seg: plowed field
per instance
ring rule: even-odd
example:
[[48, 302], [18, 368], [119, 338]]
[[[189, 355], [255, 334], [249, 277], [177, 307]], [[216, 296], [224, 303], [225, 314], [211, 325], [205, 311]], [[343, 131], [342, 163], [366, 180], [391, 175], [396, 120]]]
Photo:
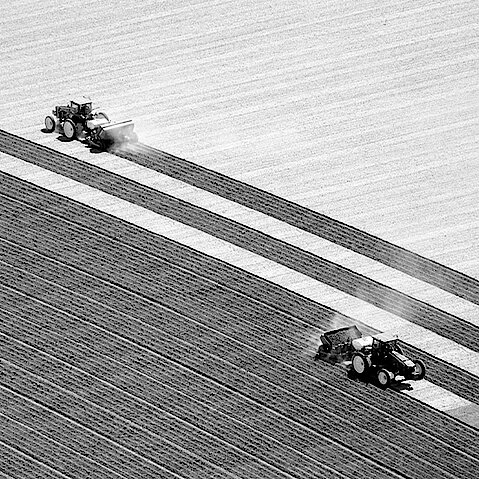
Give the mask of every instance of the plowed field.
[[[187, 2], [69, 2], [21, 0], [0, 5], [2, 60], [0, 99], [0, 479], [158, 479], [317, 479], [321, 478], [476, 479], [479, 468], [479, 326], [473, 315], [479, 305], [479, 241], [477, 136], [479, 43], [477, 39], [478, 5], [468, 0], [385, 2], [234, 1], [194, 0]], [[372, 381], [352, 377], [345, 365], [312, 359], [321, 331], [356, 323], [366, 335], [378, 333], [378, 323], [351, 313], [342, 300], [346, 297], [388, 317], [384, 324], [404, 324], [438, 344], [411, 337], [401, 342], [406, 355], [426, 362], [427, 380], [382, 390]], [[41, 131], [43, 118], [54, 106], [86, 92], [116, 119], [134, 118], [141, 142], [108, 152], [92, 152], [83, 144]], [[377, 271], [401, 275], [396, 283], [383, 281], [354, 263], [352, 254], [368, 259]], [[336, 248], [327, 258], [301, 244], [303, 232]], [[127, 214], [167, 220], [173, 232], [135, 225]], [[296, 242], [263, 228], [261, 217], [299, 234]], [[110, 212], [80, 199], [93, 192], [113, 205]], [[398, 284], [411, 280], [428, 292], [421, 298]], [[214, 207], [188, 196], [183, 191], [209, 193]], [[299, 281], [325, 295], [303, 295], [294, 283]], [[281, 280], [263, 270], [277, 266]], [[328, 299], [322, 286], [339, 294]], [[439, 355], [438, 343], [450, 349]]]

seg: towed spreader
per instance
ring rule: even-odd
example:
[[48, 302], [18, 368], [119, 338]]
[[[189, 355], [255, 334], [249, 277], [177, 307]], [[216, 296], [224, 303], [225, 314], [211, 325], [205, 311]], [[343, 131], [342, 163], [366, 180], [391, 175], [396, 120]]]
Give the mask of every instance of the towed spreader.
[[371, 336], [363, 336], [360, 330], [355, 325], [326, 332], [320, 336], [320, 344], [315, 358], [332, 359], [339, 361], [351, 361], [351, 368], [357, 375], [362, 376], [372, 375], [376, 377], [380, 386], [385, 389], [390, 386], [392, 381], [411, 380], [420, 380], [425, 377], [426, 369], [424, 362], [419, 359], [411, 360], [405, 356], [398, 342], [398, 338], [387, 333], [382, 333]]
[[94, 146], [100, 149], [107, 149], [115, 145], [119, 145], [127, 143], [134, 143], [138, 141], [138, 137], [134, 131], [134, 123], [130, 120], [126, 121], [114, 123], [110, 122], [105, 124], [101, 123], [97, 125], [91, 125], [91, 128], [86, 136], [86, 140], [90, 146]]

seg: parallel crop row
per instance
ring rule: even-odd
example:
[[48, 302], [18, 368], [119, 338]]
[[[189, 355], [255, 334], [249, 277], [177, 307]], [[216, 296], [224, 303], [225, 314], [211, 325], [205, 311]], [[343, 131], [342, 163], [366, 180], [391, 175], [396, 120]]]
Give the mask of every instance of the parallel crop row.
[[[126, 436], [135, 438], [140, 434], [165, 435], [184, 447], [198, 449], [198, 454], [209, 443], [206, 431], [198, 443], [193, 436], [176, 433], [176, 438], [172, 438], [175, 429], [190, 422], [201, 422], [216, 435], [224, 435], [232, 442], [243, 440], [245, 447], [254, 448], [254, 438], [262, 435], [255, 432], [249, 439], [249, 430], [236, 421], [236, 425], [228, 431], [229, 421], [221, 421], [224, 415], [220, 413], [215, 422], [209, 423], [210, 417], [216, 417], [215, 408], [228, 409], [223, 398], [230, 397], [231, 405], [238, 410], [236, 414], [247, 414], [255, 408], [247, 399], [243, 401], [245, 409], [235, 401], [237, 395], [220, 386], [216, 388], [211, 381], [171, 365], [157, 365], [165, 370], [161, 373], [152, 371], [153, 364], [148, 367], [148, 355], [137, 360], [135, 369], [98, 352], [101, 347], [101, 342], [93, 350], [44, 332], [42, 337], [35, 342], [38, 348], [33, 349], [4, 337], [1, 342], [9, 361], [19, 366], [6, 369], [7, 380], [18, 393], [33, 397], [44, 405], [81, 422], [90, 423], [90, 415], [85, 418], [84, 407], [101, 408], [97, 413], [107, 422], [98, 431], [120, 444], [125, 432], [124, 420], [132, 422], [127, 429], [136, 432]], [[337, 456], [347, 462], [338, 468], [344, 472], [339, 476], [310, 457], [305, 462], [296, 451], [291, 457], [292, 451], [285, 458], [275, 454], [285, 447], [267, 439], [257, 443], [256, 455], [272, 458], [278, 467], [283, 466], [287, 469], [296, 469], [295, 477], [353, 477], [355, 467], [362, 463], [365, 471], [376, 474], [382, 470], [370, 466], [364, 459], [348, 456], [340, 449]], [[244, 473], [237, 469], [242, 462], [230, 464], [241, 477], [280, 477], [273, 470], [265, 470], [258, 461], [245, 454], [243, 462], [254, 468], [246, 467]], [[217, 448], [217, 439], [208, 445], [209, 457], [226, 465], [228, 457], [223, 457], [223, 450]], [[323, 458], [333, 450], [331, 441], [320, 439], [326, 443], [310, 448], [310, 454], [319, 454], [317, 458]], [[21, 371], [19, 367], [47, 380], [50, 384], [37, 383], [38, 391], [31, 388], [32, 379], [29, 374]], [[36, 340], [31, 336], [22, 338], [32, 344]], [[268, 414], [268, 411], [258, 411], [253, 418], [259, 414]], [[214, 423], [220, 424], [219, 430], [215, 432]], [[63, 401], [69, 401], [68, 406], [62, 407]], [[169, 417], [173, 413], [182, 420]], [[276, 417], [275, 421], [281, 421], [281, 417]], [[47, 356], [40, 349], [48, 351]]]
[[3, 151], [40, 166], [46, 168], [133, 203], [203, 231], [323, 282], [331, 286], [369, 302], [374, 305], [438, 333], [475, 351], [479, 351], [479, 328], [459, 318], [393, 289], [324, 259], [231, 220], [168, 195], [92, 165], [33, 143], [0, 130], [0, 145]]
[[31, 454], [30, 450], [28, 455], [16, 447], [10, 447], [0, 439], [0, 469], [6, 476], [0, 476], [3, 479], [24, 479], [30, 477], [37, 479], [69, 479], [71, 476], [66, 476], [59, 471], [51, 468], [43, 462], [43, 458], [35, 459]]
[[[160, 258], [144, 254], [111, 242], [101, 236], [84, 229], [79, 231], [71, 225], [66, 225], [59, 221], [40, 221], [41, 216], [19, 210], [10, 216], [6, 215], [12, 228], [17, 225], [15, 230], [4, 229], [4, 235], [27, 246], [73, 266], [78, 265], [89, 273], [104, 278], [105, 282], [92, 288], [92, 279], [74, 281], [75, 271], [65, 274], [60, 267], [57, 274], [65, 277], [55, 277], [54, 268], [48, 263], [42, 266], [42, 258], [24, 258], [33, 263], [22, 267], [34, 271], [46, 279], [68, 286], [74, 291], [89, 295], [103, 293], [97, 300], [104, 301], [117, 307], [114, 290], [108, 283], [110, 277], [122, 285], [122, 289], [131, 289], [147, 298], [188, 314], [194, 303], [196, 307], [195, 319], [202, 320], [207, 324], [214, 324], [225, 332], [234, 331], [237, 335], [246, 326], [253, 328], [242, 337], [257, 337], [256, 341], [266, 340], [270, 344], [262, 346], [265, 351], [274, 350], [277, 343], [290, 342], [285, 354], [291, 355], [291, 364], [298, 364], [296, 357], [304, 346], [297, 341], [305, 332], [305, 324], [268, 307], [260, 306], [258, 302], [238, 300], [238, 293], [177, 267]], [[451, 388], [472, 400], [477, 400], [477, 378], [458, 369], [445, 368], [445, 363], [436, 363], [440, 369], [434, 372], [438, 382], [448, 381]], [[9, 244], [2, 246], [4, 256], [12, 255], [16, 265], [22, 268], [21, 254], [13, 254], [13, 247]], [[129, 301], [130, 309], [147, 312], [149, 305], [141, 305], [140, 299], [134, 297]], [[315, 325], [326, 327], [328, 322], [315, 317]], [[35, 228], [36, 235], [35, 242], [30, 238], [28, 232]], [[61, 243], [61, 238], [70, 238], [71, 244]], [[238, 309], [232, 310], [234, 304], [239, 304]]]
[[253, 209], [285, 222], [380, 262], [479, 305], [479, 281], [473, 278], [344, 223], [247, 184], [183, 159], [142, 144], [130, 146], [127, 151], [117, 151], [117, 155], [144, 166]]
[[[330, 309], [244, 271], [184, 246], [113, 217], [92, 209], [85, 215], [85, 207], [65, 197], [51, 193], [4, 174], [2, 180], [9, 188], [9, 194], [26, 204], [37, 205], [41, 209], [62, 218], [79, 223], [114, 240], [121, 239], [122, 243], [134, 248], [165, 259], [180, 267], [199, 272], [206, 278], [223, 284], [249, 297], [274, 307], [319, 328], [328, 329], [329, 321], [334, 318], [334, 325], [352, 325], [352, 320], [338, 312]], [[428, 380], [452, 391], [472, 402], [478, 402], [479, 387], [477, 378], [469, 373], [409, 345], [404, 345], [410, 356], [422, 359], [428, 364]], [[367, 335], [375, 332], [364, 325], [360, 325], [361, 330]]]
[[[196, 345], [181, 344], [173, 339], [166, 339], [158, 336], [155, 340], [150, 338], [150, 348], [154, 347], [154, 354], [165, 355], [164, 362], [173, 357], [175, 362], [212, 379], [241, 391], [247, 388], [252, 398], [257, 401], [267, 399], [270, 406], [286, 408], [286, 412], [293, 406], [295, 411], [301, 411], [301, 416], [308, 415], [311, 421], [322, 415], [330, 433], [334, 437], [342, 431], [347, 430], [354, 436], [362, 435], [367, 441], [368, 431], [361, 428], [356, 431], [357, 426], [338, 416], [338, 405], [348, 410], [348, 416], [352, 415], [359, 424], [369, 421], [375, 424], [382, 422], [386, 424], [397, 423], [385, 427], [386, 431], [394, 430], [396, 435], [376, 431], [369, 441], [374, 441], [378, 447], [383, 437], [386, 442], [383, 447], [393, 451], [397, 446], [402, 455], [409, 448], [401, 439], [397, 440], [397, 436], [408, 436], [414, 445], [410, 452], [415, 453], [422, 450], [427, 457], [432, 450], [422, 443], [426, 437], [420, 436], [415, 439], [417, 432], [404, 427], [394, 419], [380, 414], [375, 418], [375, 411], [368, 407], [364, 412], [354, 400], [349, 402], [334, 390], [326, 387], [324, 393], [326, 397], [322, 398], [321, 385], [314, 381], [308, 381], [308, 377], [298, 374], [288, 375], [288, 370], [273, 363], [260, 365], [260, 371], [255, 370], [257, 362], [248, 356], [243, 357], [235, 349], [229, 350], [223, 348], [222, 355], [229, 353], [229, 364], [195, 349], [193, 357], [190, 352]], [[117, 360], [132, 367], [140, 365], [142, 371], [152, 371], [152, 375], [157, 375], [159, 366], [154, 358], [148, 359], [148, 355], [143, 351], [137, 351], [137, 346], [125, 344], [108, 336], [103, 339], [101, 333], [78, 332], [80, 337], [85, 337], [84, 342], [91, 347], [98, 341], [97, 350], [116, 356]], [[74, 347], [71, 343], [62, 347], [56, 345], [59, 339], [53, 343], [56, 356], [66, 350], [71, 353]], [[449, 451], [436, 444], [433, 449], [441, 454], [444, 460], [449, 456]], [[282, 384], [295, 394], [272, 387], [273, 383]], [[452, 455], [443, 466], [446, 471], [452, 467]], [[297, 393], [306, 398], [314, 395], [318, 395], [305, 402], [296, 398]], [[238, 354], [242, 369], [238, 369], [233, 363]], [[86, 352], [80, 349], [74, 356], [85, 358]], [[416, 458], [415, 467], [418, 471], [421, 459]], [[198, 382], [198, 378], [192, 378], [188, 383]], [[169, 364], [169, 370], [176, 368], [175, 364]], [[267, 382], [259, 378], [257, 374], [267, 378]], [[292, 381], [297, 381], [294, 388], [289, 385]], [[90, 364], [81, 364], [84, 370]], [[170, 378], [161, 380], [169, 384]], [[322, 408], [318, 411], [314, 403]], [[252, 370], [249, 374], [243, 369]], [[184, 374], [180, 369], [179, 374]], [[266, 396], [268, 389], [270, 394]], [[330, 402], [336, 403], [331, 406]]]
[[95, 460], [91, 460], [72, 450], [68, 447], [58, 442], [49, 440], [47, 437], [34, 428], [28, 427], [21, 423], [12, 419], [6, 415], [0, 414], [0, 420], [4, 428], [2, 428], [2, 440], [6, 445], [32, 456], [36, 460], [61, 473], [69, 477], [103, 477], [107, 479], [118, 479], [122, 477], [97, 463]]

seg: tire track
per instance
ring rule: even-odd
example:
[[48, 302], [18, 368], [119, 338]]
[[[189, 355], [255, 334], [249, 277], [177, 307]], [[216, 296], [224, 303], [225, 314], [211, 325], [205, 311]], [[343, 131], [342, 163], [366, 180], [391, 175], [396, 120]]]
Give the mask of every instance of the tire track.
[[[43, 236], [39, 233], [44, 226], [36, 224], [32, 225], [27, 222], [24, 226], [18, 226], [18, 231], [36, 230], [36, 237], [35, 242], [28, 238], [20, 239], [15, 234], [12, 240], [18, 241], [25, 246], [38, 250], [38, 239], [43, 238], [43, 245], [41, 249], [43, 253], [56, 258], [62, 258], [67, 263], [74, 266], [89, 263], [96, 264], [98, 259], [94, 250], [110, 251], [110, 256], [120, 258], [126, 264], [132, 264], [127, 273], [136, 272], [151, 279], [156, 277], [157, 283], [165, 285], [173, 280], [165, 276], [167, 270], [171, 269], [171, 265], [150, 255], [145, 259], [136, 252], [128, 250], [120, 254], [120, 246], [113, 245], [98, 235], [93, 235], [91, 231], [82, 231], [76, 234], [73, 228], [63, 230], [58, 223], [54, 223], [52, 218], [48, 216], [49, 234], [58, 235], [58, 239], [70, 237], [75, 245], [69, 251], [67, 247], [58, 249], [59, 242]], [[433, 373], [431, 377], [438, 385], [447, 387], [451, 390], [474, 402], [478, 402], [477, 391], [477, 379], [474, 375], [466, 373], [453, 366], [435, 359], [430, 354], [426, 358], [439, 367], [437, 373]], [[211, 283], [201, 283], [197, 280], [182, 288], [190, 295], [194, 292], [198, 295], [212, 294]], [[332, 311], [316, 311], [313, 317], [304, 318], [308, 323], [317, 327], [318, 318], [327, 319], [320, 324], [327, 330], [328, 324], [327, 318], [335, 317]], [[229, 301], [230, 292], [223, 289], [222, 294], [218, 294], [212, 301], [223, 304]], [[77, 245], [83, 245], [83, 255], [90, 249], [90, 259], [73, 259], [78, 257]], [[131, 284], [137, 281], [136, 277], [129, 278], [115, 270], [109, 274], [124, 277], [124, 284]], [[258, 301], [267, 302], [261, 293], [264, 289], [262, 282], [254, 295]], [[299, 298], [294, 298], [295, 313], [289, 313], [297, 318], [297, 311], [302, 308]], [[28, 216], [26, 211], [19, 209], [14, 217], [24, 219]], [[178, 244], [175, 249], [175, 263], [183, 256]], [[159, 293], [166, 298], [175, 294], [170, 291], [164, 290]], [[188, 253], [188, 262], [194, 253], [184, 248]], [[96, 275], [96, 268], [92, 265], [91, 272]], [[6, 225], [11, 227], [15, 224], [13, 220]], [[200, 272], [203, 276], [203, 271], [195, 267], [196, 273]], [[152, 250], [152, 245], [148, 242], [148, 249]], [[186, 267], [186, 263], [180, 261], [181, 265]], [[238, 322], [231, 318], [227, 321]], [[347, 324], [351, 324], [351, 320], [348, 318]], [[122, 242], [127, 241], [123, 235]], [[138, 258], [136, 262], [132, 262], [134, 258]], [[105, 267], [112, 268], [107, 263]], [[424, 353], [417, 352], [423, 357]], [[130, 244], [136, 241], [131, 239]], [[155, 299], [154, 294], [149, 295]], [[38, 218], [38, 213], [33, 217]], [[228, 287], [233, 283], [228, 282]], [[143, 244], [140, 240], [137, 244]], [[96, 245], [92, 250], [92, 245]], [[418, 351], [415, 347], [414, 352]]]
[[67, 479], [71, 477], [63, 474], [59, 471], [52, 469], [40, 460], [36, 459], [32, 456], [26, 454], [19, 449], [9, 446], [0, 439], [0, 466], [1, 470], [5, 471], [15, 479]]
[[[161, 399], [162, 391], [162, 383], [152, 379], [148, 381], [139, 379], [138, 371], [129, 372], [129, 368], [115, 368], [114, 361], [109, 358], [103, 363], [97, 359], [86, 367], [90, 372], [84, 371], [80, 374], [71, 367], [72, 358], [68, 359], [69, 363], [66, 367], [62, 360], [59, 364], [56, 357], [47, 357], [38, 350], [31, 350], [31, 347], [20, 345], [20, 350], [24, 351], [29, 350], [40, 366], [38, 372], [34, 372], [34, 366], [30, 362], [25, 365], [18, 364], [21, 360], [15, 350], [10, 347], [11, 358], [15, 367], [26, 368], [30, 372], [16, 372], [15, 377], [20, 376], [24, 377], [21, 383], [16, 382], [16, 387], [24, 394], [33, 394], [37, 396], [39, 401], [44, 401], [44, 393], [40, 396], [34, 392], [30, 393], [28, 387], [32, 375], [42, 374], [42, 381], [48, 381], [48, 387], [54, 389], [47, 401], [57, 401], [57, 396], [65, 394], [65, 386], [75, 397], [69, 401], [83, 401], [86, 396], [89, 400], [101, 405], [105, 402], [105, 398], [113, 398], [116, 409], [120, 409], [123, 414], [135, 415], [137, 406], [142, 413], [139, 418], [142, 423], [151, 423], [150, 414], [154, 413], [153, 418], [158, 417], [158, 413], [150, 408], [146, 408], [139, 403], [134, 403], [134, 407], [129, 413], [125, 402], [129, 395], [135, 395], [151, 401], [160, 399], [159, 404], [164, 404]], [[214, 388], [205, 387], [201, 396], [208, 396], [210, 405], [212, 397], [217, 400], [221, 393], [221, 389], [216, 392]], [[105, 378], [105, 373], [103, 369], [107, 371], [106, 383], [115, 384], [122, 390], [120, 394], [116, 393], [111, 387], [98, 383], [98, 376]], [[345, 466], [337, 466], [341, 470], [350, 470], [347, 477], [356, 477], [355, 472], [351, 471], [351, 461], [356, 462], [352, 459], [348, 459]], [[378, 473], [378, 467], [370, 469], [364, 457], [358, 457], [357, 462], [361, 461], [368, 471], [372, 470]], [[392, 471], [388, 471], [378, 477], [389, 477]], [[315, 477], [321, 477], [321, 472], [314, 468]], [[53, 366], [57, 373], [56, 377], [49, 373]], [[329, 469], [332, 477], [346, 477], [339, 476]], [[332, 450], [330, 446], [326, 453], [330, 455]], [[94, 358], [99, 358], [96, 352]], [[65, 385], [65, 378], [69, 379]]]
[[57, 442], [46, 438], [38, 432], [15, 421], [0, 413], [0, 417], [5, 426], [2, 437], [2, 442], [13, 449], [16, 449], [66, 476], [74, 478], [79, 477], [88, 477], [92, 474], [97, 477], [103, 477], [106, 479], [118, 479], [125, 476], [116, 474], [94, 462], [83, 457], [69, 448]]
[[275, 218], [377, 261], [474, 303], [479, 305], [479, 281], [471, 277], [358, 229], [344, 223], [242, 182], [175, 156], [145, 145], [140, 144], [125, 151], [115, 152], [118, 156], [212, 193]]
[[340, 266], [330, 262], [257, 231], [177, 199], [114, 174], [10, 134], [0, 130], [0, 143], [2, 151], [76, 180], [93, 187], [198, 229], [276, 262], [361, 299], [448, 338], [479, 353], [479, 328], [463, 320]]
[[[224, 368], [231, 370], [231, 367], [215, 368], [214, 363], [211, 363], [210, 358], [203, 357], [198, 365], [196, 357], [193, 364], [196, 364], [195, 369], [200, 369], [207, 363], [209, 366], [207, 371], [211, 371], [220, 369], [220, 377], [224, 378], [220, 381], [226, 384], [232, 379], [225, 378], [222, 372]], [[159, 346], [155, 349], [158, 351], [171, 350], [170, 354], [174, 353], [176, 357], [176, 361], [184, 362], [186, 357], [191, 349], [187, 347], [183, 353], [179, 350], [181, 345], [178, 344], [173, 347]], [[101, 342], [103, 348], [106, 346], [104, 346], [107, 342], [109, 347], [113, 347], [115, 351], [120, 350], [120, 346], [118, 345], [112, 346], [112, 340], [105, 340]], [[135, 356], [135, 351], [129, 350], [128, 352], [123, 354], [122, 358], [129, 358], [126, 360], [131, 360], [131, 358]], [[242, 388], [246, 384], [251, 384], [255, 382], [254, 379], [250, 377], [249, 380], [245, 379], [240, 382]], [[370, 409], [368, 412], [368, 419], [365, 418], [366, 422], [369, 418], [369, 420], [374, 422], [378, 422], [384, 421], [384, 416], [382, 419], [374, 420], [371, 416], [372, 412]], [[412, 441], [413, 431], [409, 428], [403, 432], [408, 435]], [[263, 392], [263, 395], [265, 390], [265, 386], [257, 386], [256, 389]], [[309, 390], [303, 397], [310, 397], [314, 392]], [[85, 352], [79, 352], [76, 356], [84, 357]], [[359, 419], [359, 414], [357, 412], [354, 414], [358, 414], [358, 419], [359, 423], [365, 424], [363, 420]], [[288, 378], [281, 371], [281, 377], [285, 380]], [[353, 403], [352, 410], [349, 404], [347, 409], [351, 409], [350, 413], [355, 409]], [[399, 431], [400, 427], [397, 425], [392, 428], [393, 429]], [[331, 395], [331, 391], [328, 391], [330, 397], [332, 402], [334, 399]], [[188, 362], [184, 365], [191, 368], [192, 366]], [[245, 375], [239, 371], [237, 371], [237, 374], [241, 374], [241, 377]], [[295, 381], [298, 377], [294, 376], [291, 381]], [[348, 428], [351, 429], [351, 424], [347, 428], [343, 427], [343, 431]], [[318, 385], [312, 385], [313, 388], [317, 389]], [[68, 348], [71, 351], [73, 346], [69, 345]], [[335, 420], [331, 419], [328, 423], [332, 421], [338, 421], [337, 417]], [[455, 443], [457, 439], [457, 435], [456, 438], [451, 440]], [[269, 371], [272, 369], [268, 366], [266, 369]], [[427, 418], [426, 421], [429, 425], [430, 422]], [[321, 408], [324, 408], [325, 404], [322, 404]], [[88, 340], [91, 341], [93, 340], [93, 337]], [[296, 392], [296, 387], [292, 389]], [[196, 352], [197, 356], [199, 353], [197, 350]], [[92, 312], [92, 315], [96, 314]], [[392, 438], [387, 438], [390, 440]], [[256, 364], [256, 361], [253, 362]], [[290, 402], [292, 401], [290, 398]], [[324, 415], [324, 409], [323, 412]], [[415, 420], [418, 421], [418, 419]], [[257, 378], [256, 381], [257, 383]], [[316, 402], [318, 401], [313, 401]], [[423, 413], [424, 415], [424, 410]]]
[[[164, 313], [154, 302], [155, 297], [168, 298], [162, 301], [168, 307], [177, 310], [183, 298], [175, 290], [162, 288], [161, 293], [151, 293], [143, 300], [133, 297], [129, 291], [106, 283], [98, 279], [34, 254], [13, 244], [0, 241], [0, 258], [13, 266], [38, 275], [47, 280], [61, 285], [69, 290], [72, 295], [80, 293], [98, 302], [108, 304], [117, 311], [133, 315], [143, 321], [147, 318], [154, 324], [154, 316], [152, 309], [159, 318]], [[205, 317], [204, 313], [198, 313], [195, 319], [209, 325], [215, 325], [224, 334], [234, 331], [234, 336], [250, 346], [255, 345], [250, 339], [260, 337], [269, 338], [260, 342], [263, 351], [267, 351], [278, 360], [289, 360], [289, 364], [294, 365], [298, 362], [298, 356], [303, 356], [303, 346], [298, 344], [297, 340], [301, 335], [306, 325], [296, 319], [281, 315], [272, 315], [269, 307], [258, 310], [259, 306], [246, 314], [241, 311], [234, 317], [229, 316], [223, 321], [224, 314], [220, 311]], [[406, 346], [412, 357], [420, 357], [428, 362], [428, 379], [473, 402], [479, 403], [478, 389], [479, 379], [475, 376], [410, 346]], [[229, 292], [222, 287], [212, 285], [202, 279], [202, 284], [195, 284], [194, 287], [199, 295], [211, 295], [211, 288], [216, 287], [215, 296], [210, 300], [213, 304], [221, 303], [221, 298]], [[327, 318], [316, 317], [308, 323], [317, 328], [325, 328], [328, 322]], [[280, 354], [275, 354], [276, 344], [287, 344], [288, 350]], [[167, 262], [154, 269], [165, 271], [172, 268]], [[250, 319], [245, 322], [242, 318], [260, 318], [262, 320], [252, 324]], [[162, 283], [173, 284], [175, 276], [165, 279]], [[131, 278], [125, 278], [124, 284], [133, 284], [136, 280]], [[178, 322], [179, 318], [174, 316], [163, 323]], [[223, 301], [223, 304], [239, 302], [233, 298]], [[136, 271], [139, 266], [132, 266], [127, 270]], [[188, 286], [181, 286], [180, 291], [188, 290]], [[212, 306], [202, 303], [199, 308]], [[91, 268], [89, 274], [97, 274]], [[112, 271], [111, 275], [123, 274]], [[87, 263], [78, 260], [84, 267]], [[3, 283], [8, 282], [4, 275]], [[67, 250], [66, 255], [73, 258]], [[198, 269], [193, 275], [199, 274]], [[8, 272], [4, 273], [8, 279]]]

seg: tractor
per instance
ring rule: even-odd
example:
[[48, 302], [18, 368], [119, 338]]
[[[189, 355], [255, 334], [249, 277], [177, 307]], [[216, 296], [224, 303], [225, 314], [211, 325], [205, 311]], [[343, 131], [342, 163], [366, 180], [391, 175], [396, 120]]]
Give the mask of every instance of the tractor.
[[104, 123], [109, 123], [109, 118], [105, 113], [92, 108], [92, 103], [89, 99], [71, 100], [66, 106], [56, 106], [51, 115], [45, 117], [45, 130], [50, 133], [54, 131], [62, 132], [67, 139], [81, 138], [88, 131], [87, 120], [95, 120]]
[[420, 380], [425, 377], [426, 369], [424, 362], [419, 359], [411, 360], [405, 356], [398, 342], [398, 338], [387, 333], [382, 333], [371, 336], [364, 336], [356, 326], [351, 326], [327, 332], [320, 336], [321, 343], [315, 358], [331, 358], [341, 361], [351, 361], [351, 368], [354, 373], [361, 377], [375, 376], [381, 388], [385, 389], [389, 387], [393, 381], [410, 380]]
[[65, 137], [70, 140], [76, 139], [85, 140], [89, 145], [102, 149], [106, 149], [116, 144], [121, 144], [138, 141], [137, 134], [133, 132], [134, 124], [131, 120], [120, 122], [112, 122], [104, 112], [92, 108], [92, 102], [87, 98], [77, 101], [71, 101], [65, 106], [56, 106], [51, 115], [45, 117], [45, 130], [50, 133], [54, 131], [62, 132]]

